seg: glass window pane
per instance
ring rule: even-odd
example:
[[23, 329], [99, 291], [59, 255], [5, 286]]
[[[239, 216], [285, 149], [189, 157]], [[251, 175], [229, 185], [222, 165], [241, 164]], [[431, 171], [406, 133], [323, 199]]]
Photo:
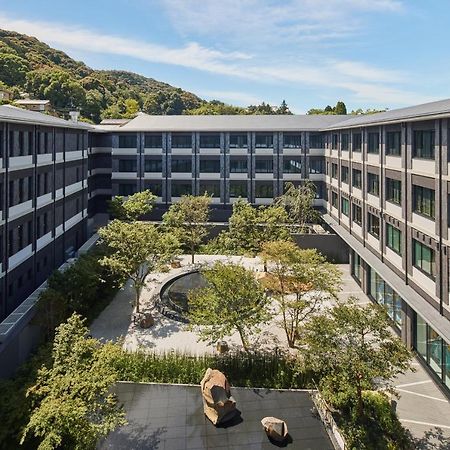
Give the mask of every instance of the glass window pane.
[[416, 338], [415, 347], [418, 353], [426, 360], [427, 348], [427, 325], [420, 315], [416, 314]]
[[429, 331], [428, 342], [427, 340], [428, 346], [429, 364], [435, 373], [440, 377], [442, 377], [442, 352], [443, 348], [442, 343], [443, 345], [442, 338], [430, 326]]

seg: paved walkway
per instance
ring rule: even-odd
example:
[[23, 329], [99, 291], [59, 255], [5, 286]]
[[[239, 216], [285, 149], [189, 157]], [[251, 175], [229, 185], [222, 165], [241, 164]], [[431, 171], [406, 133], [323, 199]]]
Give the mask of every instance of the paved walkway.
[[[415, 449], [430, 449], [445, 450], [450, 450], [450, 403], [428, 373], [415, 358], [413, 365], [414, 372], [409, 371], [397, 379], [395, 385], [400, 397], [397, 404], [397, 412], [402, 423], [411, 433], [415, 439]], [[340, 268], [343, 273], [343, 290], [340, 294], [340, 298], [344, 299], [351, 295], [358, 296], [360, 304], [372, 302], [362, 291], [350, 274], [348, 265], [341, 265]]]
[[[159, 289], [164, 280], [184, 271], [189, 267], [190, 256], [182, 256], [181, 261], [181, 269], [170, 270], [170, 274], [164, 273], [154, 274], [150, 280], [146, 290], [142, 293], [141, 310], [151, 310], [155, 318], [155, 326], [149, 329], [143, 329], [131, 323], [132, 304], [134, 293], [129, 284], [122, 289], [108, 306], [91, 325], [91, 333], [93, 337], [103, 340], [116, 340], [122, 337], [124, 341], [124, 348], [131, 351], [139, 348], [150, 351], [165, 352], [175, 351], [196, 354], [215, 353], [215, 346], [200, 340], [198, 334], [188, 330], [186, 325], [167, 318], [159, 313], [156, 309], [152, 309], [151, 298]], [[287, 344], [284, 331], [273, 322], [261, 327], [261, 333], [253, 340], [253, 344], [261, 348], [272, 349], [276, 347], [286, 348]], [[219, 260], [227, 260], [240, 263], [253, 270], [263, 271], [263, 266], [258, 258], [253, 258], [197, 255], [195, 264], [206, 264]], [[235, 333], [226, 339], [230, 347], [241, 347], [239, 336]]]

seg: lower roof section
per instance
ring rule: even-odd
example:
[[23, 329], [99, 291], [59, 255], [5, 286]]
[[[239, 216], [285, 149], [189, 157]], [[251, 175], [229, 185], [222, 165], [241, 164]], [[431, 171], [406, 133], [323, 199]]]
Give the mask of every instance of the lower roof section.
[[448, 342], [450, 341], [450, 321], [441, 314], [421, 296], [385, 265], [381, 260], [365, 247], [347, 231], [342, 227], [328, 214], [324, 214], [323, 219], [345, 242], [365, 260], [367, 264], [377, 272], [403, 299], [408, 305], [428, 323]]

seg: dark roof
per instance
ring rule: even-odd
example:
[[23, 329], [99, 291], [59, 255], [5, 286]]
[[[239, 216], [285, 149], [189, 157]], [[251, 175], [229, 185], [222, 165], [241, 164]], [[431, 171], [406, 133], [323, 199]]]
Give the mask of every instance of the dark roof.
[[256, 131], [313, 131], [321, 129], [342, 121], [342, 116], [336, 115], [200, 115], [196, 116], [192, 115], [170, 115], [159, 116], [140, 113], [136, 117], [120, 127], [120, 131], [150, 131], [158, 132], [162, 131], [183, 132], [199, 131], [208, 132], [217, 132], [226, 131], [231, 132]]
[[81, 122], [76, 122], [64, 120], [50, 115], [24, 109], [8, 105], [0, 105], [0, 121], [34, 124], [68, 128], [91, 129], [91, 125]]
[[329, 450], [333, 448], [323, 424], [312, 412], [313, 404], [308, 391], [237, 388], [231, 387], [231, 392], [236, 401], [241, 417], [227, 427], [216, 427], [204, 416], [200, 386], [174, 385], [134, 383], [119, 383], [116, 387], [119, 400], [123, 402], [129, 424], [112, 433], [98, 446], [99, 450], [114, 449], [174, 449], [178, 450], [187, 449], [230, 449], [241, 450], [275, 448], [267, 438], [260, 421], [264, 416], [274, 416], [286, 421], [292, 441], [287, 448]]
[[417, 119], [425, 119], [430, 116], [450, 115], [450, 99], [446, 99], [429, 103], [408, 107], [368, 115], [344, 116], [347, 118], [337, 123], [331, 124], [325, 129], [335, 129], [349, 127], [354, 127], [371, 125], [384, 124], [391, 122], [396, 122]]

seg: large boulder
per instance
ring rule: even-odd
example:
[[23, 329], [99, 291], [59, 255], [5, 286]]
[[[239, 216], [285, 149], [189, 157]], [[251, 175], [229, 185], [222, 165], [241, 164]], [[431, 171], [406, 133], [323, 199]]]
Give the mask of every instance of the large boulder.
[[223, 373], [214, 369], [208, 368], [201, 382], [201, 389], [205, 416], [216, 426], [229, 421], [238, 415], [239, 413], [236, 408], [236, 403], [231, 395], [230, 386], [227, 379]]
[[268, 437], [274, 441], [281, 443], [287, 440], [288, 436], [288, 431], [287, 424], [283, 420], [273, 417], [266, 417], [261, 420], [261, 422]]

